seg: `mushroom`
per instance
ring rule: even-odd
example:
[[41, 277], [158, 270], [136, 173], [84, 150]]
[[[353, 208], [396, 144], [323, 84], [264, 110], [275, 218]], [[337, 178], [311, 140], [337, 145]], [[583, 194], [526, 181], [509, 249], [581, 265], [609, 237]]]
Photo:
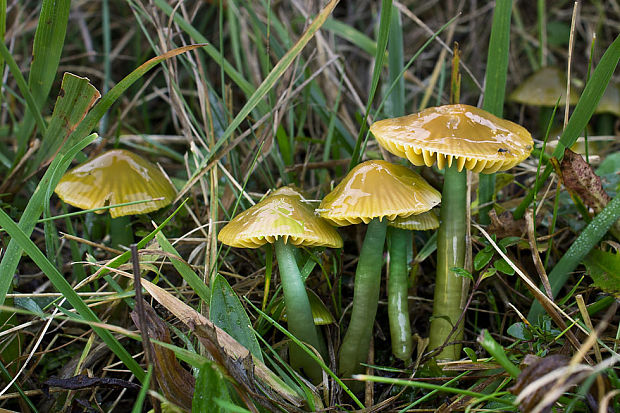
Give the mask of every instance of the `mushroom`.
[[[565, 73], [558, 68], [546, 66], [533, 73], [522, 82], [509, 96], [509, 100], [526, 105], [546, 107], [554, 107], [560, 97], [559, 106], [565, 106], [565, 98], [567, 79]], [[571, 88], [569, 100], [569, 105], [575, 105], [579, 98], [578, 94]]]
[[[370, 129], [380, 145], [395, 155], [406, 158], [415, 165], [431, 166], [436, 163], [439, 169], [445, 169], [440, 222], [437, 241], [437, 277], [429, 344], [431, 349], [442, 346], [446, 341], [463, 310], [464, 279], [451, 272], [452, 267], [464, 267], [466, 223], [466, 174], [462, 172], [463, 168], [480, 173], [490, 173], [509, 169], [528, 157], [533, 147], [531, 135], [526, 129], [510, 121], [498, 118], [483, 110], [468, 105], [456, 104], [430, 108], [412, 115], [375, 122]], [[460, 352], [460, 346], [453, 345], [444, 348], [438, 357], [454, 360]], [[452, 337], [456, 342], [462, 338], [462, 325]]]
[[325, 197], [316, 211], [324, 218], [338, 226], [342, 226], [364, 222], [368, 226], [360, 254], [355, 276], [353, 306], [350, 322], [340, 348], [339, 362], [340, 372], [346, 378], [361, 370], [361, 364], [367, 360], [373, 325], [378, 303], [387, 221], [428, 211], [440, 202], [440, 194], [416, 173], [403, 166], [391, 164], [385, 161], [366, 161], [353, 168], [334, 190]]
[[[175, 189], [163, 173], [152, 163], [132, 152], [120, 149], [116, 149], [105, 152], [67, 172], [61, 179], [55, 189], [56, 194], [65, 202], [73, 206], [83, 209], [94, 209], [110, 205], [128, 203], [133, 201], [150, 200], [145, 202], [110, 208], [112, 240], [113, 246], [123, 243], [131, 244], [133, 236], [128, 218], [122, 218], [131, 215], [148, 213], [159, 209], [171, 203], [176, 195]], [[119, 230], [122, 236], [115, 236], [114, 230]], [[124, 238], [124, 242], [116, 242], [120, 238]], [[94, 211], [101, 214], [105, 211]]]
[[[509, 95], [508, 100], [530, 106], [537, 106], [541, 108], [538, 114], [539, 133], [544, 137], [552, 116], [552, 108], [558, 103], [560, 107], [566, 105], [566, 99], [565, 99], [567, 80], [566, 74], [558, 68], [546, 66], [533, 73], [528, 77]], [[575, 105], [579, 98], [578, 94], [571, 87], [569, 99], [569, 105]]]
[[388, 299], [388, 316], [390, 328], [392, 351], [394, 356], [408, 363], [411, 358], [413, 347], [408, 302], [408, 289], [407, 252], [407, 243], [411, 242], [410, 231], [420, 231], [434, 229], [439, 226], [439, 220], [433, 210], [424, 213], [402, 218], [398, 218], [393, 221], [388, 222], [388, 234], [389, 272], [387, 285]]
[[[227, 245], [240, 248], [258, 248], [268, 243], [274, 244], [279, 267], [285, 302], [289, 331], [300, 340], [309, 344], [324, 354], [324, 350], [316, 330], [306, 289], [295, 258], [295, 246], [324, 246], [332, 248], [342, 248], [342, 239], [336, 230], [325, 221], [315, 215], [312, 209], [302, 202], [302, 195], [290, 188], [286, 188], [265, 197], [262, 201], [239, 214], [220, 230], [217, 240]], [[293, 367], [304, 372], [315, 382], [321, 381], [321, 368], [299, 346], [290, 346], [290, 362]]]

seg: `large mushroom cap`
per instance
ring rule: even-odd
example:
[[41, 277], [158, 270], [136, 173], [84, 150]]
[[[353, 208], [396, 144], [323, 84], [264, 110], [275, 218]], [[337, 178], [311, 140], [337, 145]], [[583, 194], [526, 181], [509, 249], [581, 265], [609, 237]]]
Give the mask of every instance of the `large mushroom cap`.
[[218, 240], [227, 245], [243, 248], [257, 248], [267, 243], [274, 243], [279, 237], [283, 238], [285, 243], [289, 242], [295, 245], [316, 246], [325, 246], [333, 248], [342, 248], [342, 239], [335, 229], [325, 221], [315, 215], [312, 209], [301, 202], [301, 195], [285, 195], [277, 193], [267, 197], [262, 201], [238, 215], [219, 231]]
[[56, 194], [65, 202], [81, 209], [91, 209], [110, 205], [157, 198], [162, 199], [126, 206], [111, 208], [110, 213], [112, 218], [128, 215], [146, 213], [157, 210], [171, 203], [177, 192], [164, 175], [154, 164], [135, 154], [126, 150], [110, 150], [71, 170], [64, 175], [55, 189]]
[[399, 216], [404, 217], [424, 212], [429, 210], [441, 201], [441, 195], [420, 176], [406, 167], [389, 163], [385, 161], [366, 161], [353, 168], [334, 190], [325, 197], [316, 211], [324, 218], [339, 226], [361, 223], [367, 223], [375, 218], [393, 220]]
[[[527, 105], [536, 106], [555, 106], [559, 99], [559, 105], [564, 106], [566, 101], [565, 97], [567, 80], [565, 73], [558, 68], [552, 67], [544, 67], [537, 71], [524, 80], [509, 96], [509, 100]], [[570, 105], [575, 105], [579, 98], [578, 94], [571, 87], [569, 102]]]
[[432, 210], [419, 214], [411, 215], [407, 217], [400, 217], [388, 223], [388, 226], [406, 230], [418, 231], [422, 231], [439, 228], [439, 220], [436, 213]]
[[459, 172], [464, 167], [475, 172], [490, 173], [511, 168], [528, 157], [533, 148], [533, 143], [530, 133], [524, 128], [510, 121], [499, 118], [479, 108], [462, 104], [428, 108], [416, 114], [374, 122], [370, 129], [381, 146], [397, 156], [406, 158], [415, 165], [431, 166], [436, 162], [439, 169], [452, 165], [453, 160], [457, 162]]

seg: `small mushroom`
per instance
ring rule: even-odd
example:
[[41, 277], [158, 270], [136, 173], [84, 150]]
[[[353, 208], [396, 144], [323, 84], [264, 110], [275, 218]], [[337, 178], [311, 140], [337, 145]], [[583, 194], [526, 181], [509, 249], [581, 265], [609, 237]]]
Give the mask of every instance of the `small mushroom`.
[[[136, 204], [111, 208], [110, 213], [112, 218], [128, 215], [148, 213], [159, 209], [171, 203], [177, 192], [164, 175], [155, 165], [143, 158], [127, 150], [118, 149], [108, 151], [76, 167], [65, 174], [59, 182], [55, 190], [56, 194], [66, 203], [82, 209], [92, 209], [110, 205], [157, 198], [162, 199]], [[104, 211], [95, 211], [100, 214]]]
[[[564, 107], [567, 81], [566, 74], [558, 68], [546, 66], [540, 69], [525, 79], [509, 96], [509, 100], [526, 105], [546, 107], [554, 107], [560, 97], [559, 105]], [[571, 87], [569, 102], [570, 105], [575, 105], [579, 98], [578, 94]]]
[[[452, 334], [452, 327], [457, 323], [464, 306], [464, 279], [454, 274], [451, 267], [464, 267], [466, 223], [466, 174], [461, 172], [463, 168], [482, 173], [490, 173], [509, 169], [528, 157], [533, 148], [533, 141], [529, 132], [524, 128], [512, 122], [497, 117], [483, 110], [468, 105], [457, 104], [428, 108], [418, 113], [402, 117], [382, 120], [374, 123], [370, 129], [381, 146], [396, 155], [407, 159], [415, 165], [431, 166], [436, 163], [439, 169], [445, 169], [440, 224], [437, 241], [437, 275], [429, 345], [431, 349], [444, 345], [449, 336], [454, 342], [462, 339], [462, 323], [456, 332]], [[460, 352], [460, 346], [447, 346], [440, 354], [441, 359], [455, 360]]]
[[427, 211], [440, 202], [440, 194], [421, 177], [406, 167], [382, 161], [366, 161], [353, 168], [334, 190], [325, 197], [316, 211], [324, 218], [339, 226], [361, 223], [369, 224], [360, 254], [355, 277], [353, 305], [350, 322], [340, 348], [339, 362], [340, 372], [345, 378], [361, 370], [361, 364], [367, 360], [373, 325], [378, 304], [383, 258], [383, 249], [386, 233], [387, 222], [398, 217], [405, 217]]
[[[342, 248], [342, 239], [336, 230], [325, 221], [315, 215], [312, 209], [302, 202], [302, 195], [288, 187], [265, 197], [262, 201], [239, 214], [219, 231], [218, 240], [224, 244], [240, 248], [258, 248], [268, 243], [274, 245], [280, 271], [288, 322], [289, 331], [300, 340], [311, 345], [324, 354], [324, 346], [320, 341], [313, 320], [311, 308], [305, 286], [294, 256], [294, 246], [324, 246], [332, 248]], [[322, 375], [320, 367], [302, 350], [296, 346], [290, 346], [290, 361], [292, 366], [305, 372], [315, 382], [320, 381]]]
[[[56, 194], [66, 203], [82, 209], [93, 209], [111, 205], [127, 203], [134, 201], [150, 200], [146, 202], [110, 208], [110, 215], [113, 219], [111, 231], [120, 230], [124, 239], [130, 241], [118, 242], [112, 240], [113, 246], [123, 243], [131, 243], [132, 236], [128, 219], [118, 219], [122, 217], [137, 214], [143, 214], [157, 210], [171, 203], [176, 195], [175, 189], [163, 173], [152, 163], [132, 152], [120, 149], [105, 152], [67, 172], [61, 179], [55, 189]], [[101, 209], [96, 213], [104, 213]]]

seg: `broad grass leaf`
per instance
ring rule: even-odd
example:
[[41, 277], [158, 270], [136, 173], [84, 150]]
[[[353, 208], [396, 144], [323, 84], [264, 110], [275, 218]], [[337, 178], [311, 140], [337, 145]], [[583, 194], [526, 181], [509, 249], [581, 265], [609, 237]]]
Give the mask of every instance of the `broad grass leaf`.
[[263, 361], [262, 355], [258, 341], [251, 327], [251, 323], [237, 295], [228, 283], [225, 278], [218, 274], [213, 283], [211, 297], [211, 303], [209, 315], [214, 324], [223, 329], [251, 352], [253, 356], [262, 361]]

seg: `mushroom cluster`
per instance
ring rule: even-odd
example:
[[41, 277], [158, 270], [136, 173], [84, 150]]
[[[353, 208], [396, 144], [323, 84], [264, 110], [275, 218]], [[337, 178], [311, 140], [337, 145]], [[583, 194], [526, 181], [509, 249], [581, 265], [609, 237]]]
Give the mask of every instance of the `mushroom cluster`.
[[446, 346], [437, 356], [442, 359], [455, 360], [460, 352], [460, 345], [444, 346], [450, 337], [454, 341], [461, 341], [463, 333], [463, 324], [456, 325], [463, 310], [466, 286], [465, 279], [456, 275], [452, 268], [464, 268], [467, 202], [466, 197], [466, 175], [463, 168], [479, 173], [491, 173], [509, 169], [528, 157], [533, 148], [533, 141], [529, 132], [521, 126], [507, 120], [501, 119], [479, 108], [461, 104], [455, 104], [426, 109], [416, 114], [375, 122], [370, 129], [380, 145], [395, 155], [408, 159], [414, 165], [429, 167], [436, 164], [438, 169], [445, 169], [437, 244], [437, 273], [429, 345], [431, 349]]

